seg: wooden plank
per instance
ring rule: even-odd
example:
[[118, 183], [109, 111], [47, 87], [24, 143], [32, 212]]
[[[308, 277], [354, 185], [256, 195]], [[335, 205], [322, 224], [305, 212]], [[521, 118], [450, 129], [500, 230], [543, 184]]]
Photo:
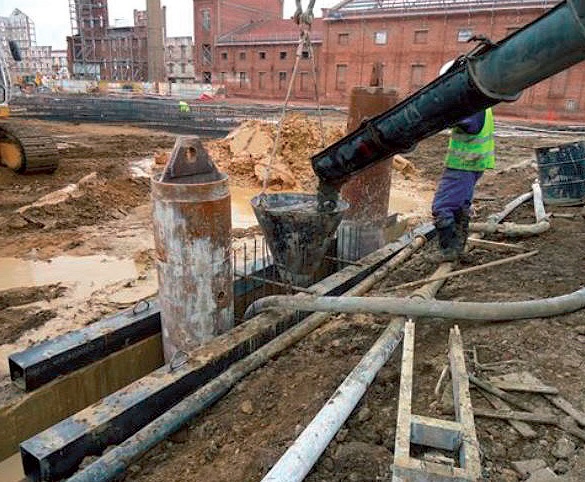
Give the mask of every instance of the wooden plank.
[[[516, 430], [525, 438], [529, 439], [536, 438], [538, 434], [526, 423], [521, 421], [513, 420], [508, 420], [508, 423]], [[488, 402], [492, 405], [494, 409], [499, 410], [506, 410], [508, 411], [512, 409], [508, 404], [496, 396], [492, 394], [480, 389], [481, 393]]]
[[12, 403], [0, 408], [0, 424], [2, 436], [0, 438], [0, 461], [18, 451], [20, 443], [47, 428], [160, 367], [164, 364], [161, 338], [159, 334], [132, 345], [90, 365], [67, 375], [60, 377], [32, 392], [24, 394]]
[[[544, 394], [545, 398], [551, 402], [555, 406], [573, 418], [580, 426], [585, 426], [585, 413], [575, 408], [569, 401], [562, 397], [557, 395], [550, 395]], [[497, 378], [499, 380], [512, 382], [517, 381], [524, 382], [528, 382], [539, 385], [543, 385], [543, 382], [529, 372], [523, 370], [523, 372], [507, 374]]]
[[457, 451], [461, 442], [461, 424], [451, 421], [438, 419], [415, 415], [411, 415], [411, 443], [428, 447], [438, 448], [450, 451]]
[[476, 408], [475, 411], [475, 416], [505, 420], [518, 420], [527, 422], [531, 422], [548, 425], [553, 425], [585, 441], [585, 430], [581, 430], [575, 425], [570, 425], [563, 422], [553, 415], [537, 414], [529, 412], [509, 411], [495, 411]]
[[529, 252], [520, 254], [510, 257], [463, 269], [450, 272], [441, 276], [435, 276], [406, 283], [390, 287], [389, 291], [425, 285], [434, 281], [443, 280], [462, 275], [482, 270], [488, 268], [520, 260], [533, 256], [537, 254], [539, 250], [534, 250]]
[[400, 381], [399, 399], [394, 454], [394, 465], [400, 465], [405, 463], [410, 457], [411, 429], [412, 389], [414, 353], [415, 324], [411, 321], [405, 322], [405, 329], [403, 343], [403, 352]]
[[451, 368], [451, 373], [456, 420], [461, 424], [462, 432], [462, 442], [459, 452], [460, 466], [473, 478], [470, 480], [479, 480], [481, 473], [481, 467], [479, 449], [475, 428], [474, 421], [473, 409], [469, 392], [469, 382], [468, 375], [465, 364], [463, 345], [459, 328], [456, 324], [450, 331], [449, 340], [449, 357]]
[[526, 252], [526, 250], [523, 246], [516, 244], [498, 242], [475, 238], [470, 237], [468, 240], [468, 245], [475, 247], [489, 249], [489, 250], [507, 252], [511, 251], [521, 253]]
[[532, 393], [546, 394], [555, 395], [559, 393], [559, 390], [554, 387], [548, 386], [538, 383], [530, 383], [520, 382], [506, 381], [490, 379], [490, 381], [495, 387], [505, 391], [510, 391]]

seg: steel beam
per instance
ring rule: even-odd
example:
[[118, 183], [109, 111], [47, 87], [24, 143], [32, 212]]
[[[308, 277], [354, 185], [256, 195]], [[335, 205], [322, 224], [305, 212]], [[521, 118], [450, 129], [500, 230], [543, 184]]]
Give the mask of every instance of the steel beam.
[[160, 332], [160, 308], [155, 300], [140, 302], [136, 307], [94, 323], [85, 328], [62, 335], [17, 353], [11, 354], [8, 359], [11, 379], [15, 385], [26, 391], [31, 391], [61, 376], [72, 372], [97, 361], [121, 349]]

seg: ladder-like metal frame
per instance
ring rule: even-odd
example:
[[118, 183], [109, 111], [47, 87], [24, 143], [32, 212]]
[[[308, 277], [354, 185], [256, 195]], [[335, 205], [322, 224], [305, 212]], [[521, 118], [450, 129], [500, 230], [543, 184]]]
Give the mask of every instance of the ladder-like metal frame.
[[[449, 343], [449, 355], [456, 421], [449, 421], [412, 414], [412, 398], [415, 325], [411, 320], [405, 323], [398, 412], [392, 482], [466, 482], [479, 480], [481, 473], [480, 457], [469, 390], [469, 383], [465, 364], [462, 340], [457, 324], [450, 330]], [[421, 460], [410, 456], [410, 444], [415, 444], [458, 453], [459, 467]]]

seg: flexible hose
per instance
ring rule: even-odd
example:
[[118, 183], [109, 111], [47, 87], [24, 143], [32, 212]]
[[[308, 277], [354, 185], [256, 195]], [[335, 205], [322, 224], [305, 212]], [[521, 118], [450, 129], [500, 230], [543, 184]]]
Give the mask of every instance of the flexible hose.
[[461, 302], [417, 299], [394, 297], [353, 297], [269, 296], [256, 301], [246, 310], [246, 319], [264, 311], [272, 309], [283, 310], [294, 310], [312, 312], [362, 313], [390, 314], [394, 315], [435, 317], [466, 320], [498, 321], [548, 317], [576, 311], [585, 307], [585, 287], [572, 293], [555, 297], [536, 300], [511, 302]]

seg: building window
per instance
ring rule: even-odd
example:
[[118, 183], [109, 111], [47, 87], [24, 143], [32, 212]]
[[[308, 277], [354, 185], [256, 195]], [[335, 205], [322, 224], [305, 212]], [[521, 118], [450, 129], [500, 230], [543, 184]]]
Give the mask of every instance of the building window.
[[336, 67], [335, 87], [337, 91], [338, 90], [342, 91], [346, 90], [347, 82], [347, 72], [348, 66], [345, 64], [338, 64]]
[[221, 59], [224, 60], [228, 60], [228, 53], [226, 52], [222, 52], [221, 55]]
[[181, 73], [184, 74], [186, 73], [186, 65], [185, 63], [181, 63]]
[[208, 9], [204, 9], [201, 11], [202, 15], [202, 28], [208, 32], [211, 28], [211, 15], [209, 10]]
[[202, 47], [202, 63], [206, 65], [208, 65], [212, 63], [212, 51], [211, 44], [203, 44]]
[[203, 83], [207, 84], [211, 84], [212, 82], [212, 73], [207, 71], [205, 72], [203, 72]]
[[245, 51], [241, 51], [239, 54], [239, 59], [242, 60], [246, 60], [246, 53]]
[[414, 35], [414, 43], [417, 44], [424, 44], [428, 43], [428, 30], [426, 29], [422, 29], [420, 30], [415, 30]]
[[458, 42], [467, 42], [473, 35], [473, 30], [469, 28], [464, 28], [466, 29], [460, 29], [458, 30], [457, 39]]
[[258, 72], [258, 87], [261, 91], [262, 90], [266, 88], [266, 72]]
[[421, 88], [421, 87], [425, 85], [425, 80], [424, 82], [426, 71], [426, 66], [421, 64], [415, 64], [411, 66], [411, 86], [413, 90], [417, 90]]
[[279, 72], [279, 87], [278, 85], [279, 90], [283, 90], [286, 89], [287, 85], [286, 86], [287, 77], [287, 73], [285, 72]]
[[341, 33], [339, 34], [338, 35], [338, 45], [349, 45], [349, 33]]
[[286, 51], [282, 51], [279, 53], [279, 57], [281, 60], [285, 60], [287, 57], [287, 53]]
[[174, 65], [173, 63], [169, 63], [168, 66], [170, 75], [171, 74], [175, 73], [174, 72]]
[[239, 72], [239, 87], [242, 88], [246, 87], [247, 81], [247, 73], [245, 72]]
[[182, 45], [180, 46], [181, 54], [181, 58], [185, 58], [187, 55], [187, 45]]
[[309, 77], [308, 72], [301, 72], [300, 75], [300, 91], [306, 93], [309, 89]]
[[565, 109], [569, 112], [574, 112], [577, 110], [578, 106], [578, 104], [576, 100], [572, 99], [567, 99], [565, 103]]
[[259, 59], [261, 60], [265, 60], [266, 58], [266, 53], [265, 51], [261, 51], [260, 53], [259, 51]]
[[309, 59], [310, 57], [310, 52], [307, 50], [303, 50], [302, 53], [302, 59]]
[[550, 78], [550, 83], [548, 97], [551, 98], [562, 98], [565, 96], [566, 92], [568, 77], [568, 71], [565, 70], [555, 75]]
[[225, 84], [227, 81], [228, 73], [226, 72], [220, 72], [220, 82], [221, 84]]
[[387, 44], [387, 31], [378, 31], [374, 33], [374, 44], [379, 45], [383, 45]]

